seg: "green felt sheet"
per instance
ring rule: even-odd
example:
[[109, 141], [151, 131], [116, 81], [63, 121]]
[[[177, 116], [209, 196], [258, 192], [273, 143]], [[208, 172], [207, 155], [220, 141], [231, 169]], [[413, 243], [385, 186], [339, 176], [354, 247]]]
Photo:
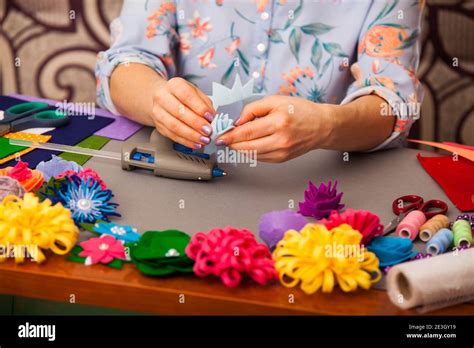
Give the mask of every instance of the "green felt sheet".
[[11, 145], [9, 143], [10, 138], [0, 137], [0, 159], [21, 151], [27, 148], [27, 147]]
[[[111, 139], [102, 136], [92, 135], [84, 140], [75, 146], [86, 148], [93, 149], [98, 150], [104, 147]], [[59, 157], [63, 158], [64, 160], [73, 161], [77, 163], [82, 166], [91, 158], [91, 156], [75, 154], [71, 153], [62, 153]]]

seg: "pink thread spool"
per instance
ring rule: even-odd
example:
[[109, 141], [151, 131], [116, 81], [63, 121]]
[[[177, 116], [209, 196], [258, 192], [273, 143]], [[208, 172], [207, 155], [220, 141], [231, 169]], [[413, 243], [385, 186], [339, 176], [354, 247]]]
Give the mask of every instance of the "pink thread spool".
[[416, 238], [420, 230], [420, 227], [426, 222], [426, 218], [423, 212], [418, 210], [414, 210], [409, 213], [400, 223], [397, 227], [396, 232], [397, 235], [404, 238], [409, 238], [413, 240]]

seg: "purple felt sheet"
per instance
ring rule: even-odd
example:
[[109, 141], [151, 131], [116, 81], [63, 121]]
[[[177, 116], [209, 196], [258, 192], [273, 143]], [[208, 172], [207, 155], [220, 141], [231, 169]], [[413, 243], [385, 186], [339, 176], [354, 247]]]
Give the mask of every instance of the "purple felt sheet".
[[[117, 116], [105, 110], [99, 108], [95, 108], [95, 115], [98, 116], [113, 118], [116, 120], [109, 125], [96, 132], [95, 135], [101, 136], [112, 139], [123, 141], [127, 139], [134, 134], [144, 126], [132, 121], [122, 116]], [[38, 101], [45, 102], [51, 105], [56, 105], [58, 101], [30, 96], [23, 95], [17, 94], [11, 94], [8, 96], [15, 98], [27, 101], [27, 102]]]

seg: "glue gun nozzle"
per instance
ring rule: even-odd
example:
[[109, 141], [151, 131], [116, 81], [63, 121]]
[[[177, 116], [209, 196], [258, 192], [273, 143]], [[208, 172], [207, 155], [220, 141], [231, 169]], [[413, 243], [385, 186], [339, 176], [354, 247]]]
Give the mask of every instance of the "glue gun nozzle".
[[227, 175], [227, 173], [218, 167], [214, 167], [212, 171], [212, 176], [215, 177], [222, 177]]

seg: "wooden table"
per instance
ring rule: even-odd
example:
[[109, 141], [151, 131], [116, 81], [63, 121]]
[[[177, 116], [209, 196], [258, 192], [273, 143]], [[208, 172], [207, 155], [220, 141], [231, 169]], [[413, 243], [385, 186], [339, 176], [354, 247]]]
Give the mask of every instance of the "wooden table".
[[[117, 222], [134, 225], [140, 231], [176, 228], [192, 234], [198, 231], [206, 231], [213, 227], [231, 225], [249, 228], [256, 232], [260, 215], [268, 211], [286, 209], [301, 200], [308, 179], [318, 182], [337, 179], [341, 190], [345, 192], [343, 200], [347, 207], [370, 210], [378, 214], [383, 222], [388, 222], [392, 217], [390, 205], [394, 198], [403, 194], [419, 194], [427, 198], [447, 199], [443, 192], [422, 169], [417, 162], [415, 150], [400, 149], [370, 154], [350, 155], [348, 162], [339, 152], [316, 151], [295, 160], [280, 165], [260, 164], [254, 169], [244, 165], [226, 167], [230, 176], [207, 183], [178, 181], [154, 177], [146, 173], [123, 172], [117, 163], [101, 159], [93, 159], [87, 164], [99, 172], [114, 191], [123, 219]], [[98, 265], [90, 267], [67, 261], [62, 256], [50, 255], [44, 265], [28, 263], [17, 265], [10, 261], [0, 265], [0, 294], [5, 294], [69, 302], [73, 295], [76, 303], [155, 314], [240, 315], [313, 314], [328, 315], [415, 315], [416, 311], [403, 311], [391, 304], [385, 292], [381, 290], [359, 291], [345, 295], [338, 289], [331, 294], [306, 295], [298, 289], [288, 289], [278, 284], [262, 287], [247, 282], [235, 289], [227, 289], [216, 279], [200, 279], [189, 275], [166, 278], [149, 278], [144, 276], [132, 265], [126, 265], [121, 271]], [[465, 304], [430, 313], [452, 315], [474, 314], [474, 304]], [[145, 141], [150, 130], [143, 130], [133, 137], [134, 141]], [[118, 150], [121, 143], [113, 141], [107, 145], [106, 150]], [[450, 203], [450, 217], [454, 219], [458, 212]]]

